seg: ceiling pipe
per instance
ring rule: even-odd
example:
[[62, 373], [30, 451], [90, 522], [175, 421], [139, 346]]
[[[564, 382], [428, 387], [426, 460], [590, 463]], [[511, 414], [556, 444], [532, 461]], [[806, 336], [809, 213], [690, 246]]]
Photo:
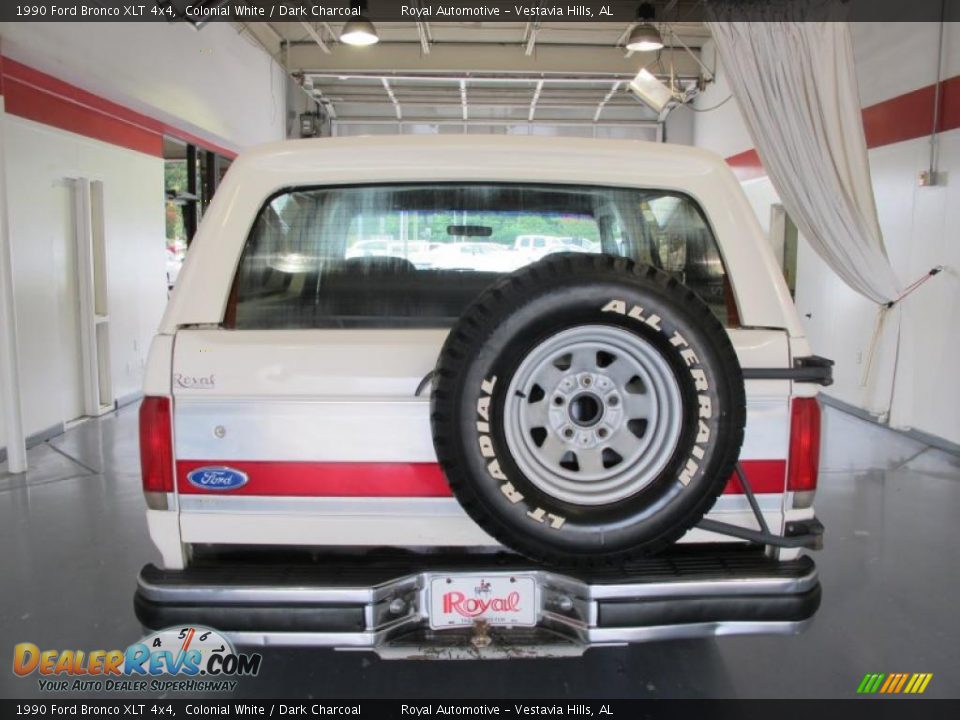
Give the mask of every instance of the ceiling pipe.
[[937, 168], [937, 155], [939, 139], [939, 123], [941, 96], [941, 89], [943, 69], [943, 52], [946, 11], [946, 0], [942, 0], [939, 30], [939, 37], [937, 51], [937, 60], [932, 125], [930, 140], [930, 146], [929, 165], [927, 177], [927, 185], [938, 185]]

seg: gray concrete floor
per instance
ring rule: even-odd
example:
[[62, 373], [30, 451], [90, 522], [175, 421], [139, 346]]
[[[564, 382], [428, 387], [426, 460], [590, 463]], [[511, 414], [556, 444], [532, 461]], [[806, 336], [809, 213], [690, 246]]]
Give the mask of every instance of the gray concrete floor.
[[[836, 411], [826, 410], [823, 468], [816, 509], [827, 528], [826, 549], [816, 554], [823, 585], [823, 604], [810, 629], [796, 637], [744, 637], [653, 643], [639, 646], [592, 650], [580, 659], [441, 663], [385, 662], [368, 653], [341, 653], [318, 649], [266, 649], [261, 676], [240, 683], [237, 696], [272, 697], [626, 698], [637, 697], [851, 697], [866, 672], [933, 672], [927, 697], [960, 696], [960, 661], [956, 599], [960, 593], [960, 566], [955, 527], [960, 517], [960, 459]], [[125, 647], [142, 635], [131, 608], [136, 575], [143, 564], [160, 560], [147, 537], [140, 489], [135, 406], [73, 429], [29, 452], [31, 470], [23, 475], [0, 474], [0, 657], [0, 697], [39, 697], [36, 679], [17, 679], [8, 669], [14, 643], [30, 641], [44, 648], [108, 649]]]

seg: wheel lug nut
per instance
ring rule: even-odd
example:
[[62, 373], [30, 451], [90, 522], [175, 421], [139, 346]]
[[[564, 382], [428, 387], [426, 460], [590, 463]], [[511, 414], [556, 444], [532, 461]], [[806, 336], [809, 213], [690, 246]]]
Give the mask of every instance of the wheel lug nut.
[[597, 433], [600, 438], [604, 438], [608, 436], [608, 432], [605, 428], [602, 428], [598, 429]]
[[616, 407], [618, 405], [619, 401], [618, 397], [616, 396], [611, 396], [608, 400], [608, 405], [612, 407]]
[[564, 404], [564, 398], [560, 396], [556, 396], [554, 400], [554, 404], [558, 406], [560, 406]]
[[568, 439], [572, 439], [574, 435], [574, 431], [570, 428], [568, 428], [563, 431], [563, 436]]

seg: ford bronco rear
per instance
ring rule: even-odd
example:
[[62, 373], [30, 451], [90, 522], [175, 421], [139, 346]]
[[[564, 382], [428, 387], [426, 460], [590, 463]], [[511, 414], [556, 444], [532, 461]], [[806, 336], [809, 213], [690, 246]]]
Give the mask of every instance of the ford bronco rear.
[[[742, 191], [721, 159], [691, 148], [630, 142], [494, 137], [397, 137], [286, 142], [246, 153], [234, 163], [204, 218], [150, 353], [141, 416], [141, 455], [149, 528], [164, 564], [142, 569], [135, 602], [139, 619], [151, 629], [182, 623], [213, 625], [241, 643], [306, 644], [372, 649], [384, 657], [575, 654], [591, 646], [704, 635], [797, 631], [814, 615], [821, 594], [813, 561], [801, 549], [819, 547], [821, 528], [813, 513], [820, 433], [816, 385], [830, 382], [830, 363], [811, 355], [783, 278]], [[533, 259], [517, 238], [558, 237], [557, 250]]]

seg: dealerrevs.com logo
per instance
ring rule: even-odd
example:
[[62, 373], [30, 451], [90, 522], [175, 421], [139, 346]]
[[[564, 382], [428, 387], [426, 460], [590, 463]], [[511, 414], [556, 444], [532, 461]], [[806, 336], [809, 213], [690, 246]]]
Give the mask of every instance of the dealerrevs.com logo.
[[256, 653], [238, 653], [230, 641], [214, 629], [200, 626], [167, 628], [152, 634], [122, 650], [41, 650], [35, 643], [25, 642], [15, 645], [13, 656], [13, 673], [24, 678], [36, 676], [40, 690], [49, 692], [98, 691], [129, 692], [167, 692], [172, 691], [201, 692], [233, 691], [239, 682], [234, 678], [257, 676], [263, 657]]

